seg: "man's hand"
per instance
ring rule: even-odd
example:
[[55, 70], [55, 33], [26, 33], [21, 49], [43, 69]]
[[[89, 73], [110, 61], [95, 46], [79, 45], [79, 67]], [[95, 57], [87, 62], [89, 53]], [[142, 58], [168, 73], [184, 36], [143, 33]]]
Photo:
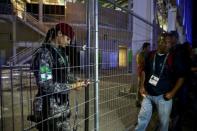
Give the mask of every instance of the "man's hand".
[[141, 86], [140, 88], [140, 92], [141, 96], [145, 97], [147, 94], [146, 90], [145, 90], [144, 86]]
[[173, 98], [177, 92], [181, 87], [183, 84], [185, 79], [182, 77], [180, 78], [179, 78], [176, 82], [174, 87], [171, 91], [166, 93], [165, 95], [164, 93], [164, 99], [168, 100]]
[[84, 87], [86, 87], [90, 84], [89, 80], [85, 80], [81, 81], [77, 81], [77, 82], [73, 84], [73, 88], [78, 91], [79, 90], [80, 90]]
[[173, 98], [175, 94], [172, 92], [166, 92], [168, 93], [164, 94], [164, 99], [169, 100]]

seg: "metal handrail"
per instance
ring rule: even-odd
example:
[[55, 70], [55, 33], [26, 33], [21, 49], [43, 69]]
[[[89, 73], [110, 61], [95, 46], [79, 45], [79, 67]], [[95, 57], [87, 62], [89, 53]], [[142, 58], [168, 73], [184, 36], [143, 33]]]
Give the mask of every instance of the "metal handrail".
[[13, 56], [9, 59], [7, 63], [11, 65], [13, 65], [17, 63], [22, 60], [23, 60], [28, 57], [32, 55], [31, 54], [36, 50], [36, 48], [32, 49], [33, 48], [27, 48], [18, 53], [14, 56]]
[[[49, 28], [42, 22], [39, 22], [36, 18], [32, 16], [33, 15], [27, 12], [17, 8], [18, 7], [14, 7], [16, 12], [16, 16], [21, 20], [27, 24], [29, 24], [34, 27], [41, 31], [43, 34], [46, 34]], [[21, 16], [18, 14], [22, 14], [22, 16]]]
[[27, 12], [23, 12], [23, 13], [25, 17], [25, 22], [28, 22], [29, 23], [40, 30], [44, 33], [48, 33], [47, 32], [49, 28], [42, 23], [44, 22], [40, 22], [29, 13]]
[[[9, 61], [13, 61], [11, 60], [15, 59], [20, 55], [27, 54], [25, 53], [31, 49], [32, 51], [32, 47], [28, 47], [30, 48], [26, 48], [17, 53], [16, 55], [9, 58]], [[41, 46], [43, 39], [40, 39], [39, 41], [38, 39], [38, 44], [39, 42]]]
[[[21, 61], [21, 60], [25, 60], [23, 59], [27, 58], [33, 54], [33, 52], [38, 48], [27, 47], [29, 48], [26, 48], [17, 53], [15, 56], [10, 57], [7, 63], [9, 64], [13, 64], [12, 65]], [[40, 46], [42, 44], [42, 40], [39, 40], [38, 44], [39, 42]]]

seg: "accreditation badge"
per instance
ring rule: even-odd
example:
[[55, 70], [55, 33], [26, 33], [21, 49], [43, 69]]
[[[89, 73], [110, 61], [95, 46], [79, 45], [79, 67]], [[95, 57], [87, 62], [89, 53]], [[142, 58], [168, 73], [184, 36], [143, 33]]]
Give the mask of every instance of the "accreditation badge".
[[151, 85], [156, 86], [159, 80], [159, 78], [157, 76], [153, 75], [152, 75], [149, 80], [149, 82]]

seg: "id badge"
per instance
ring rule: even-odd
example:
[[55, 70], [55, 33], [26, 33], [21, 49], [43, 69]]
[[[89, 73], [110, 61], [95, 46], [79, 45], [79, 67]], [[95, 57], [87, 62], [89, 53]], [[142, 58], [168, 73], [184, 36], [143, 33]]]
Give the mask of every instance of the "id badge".
[[149, 80], [149, 83], [154, 86], [156, 86], [159, 80], [160, 79], [156, 76], [152, 75]]

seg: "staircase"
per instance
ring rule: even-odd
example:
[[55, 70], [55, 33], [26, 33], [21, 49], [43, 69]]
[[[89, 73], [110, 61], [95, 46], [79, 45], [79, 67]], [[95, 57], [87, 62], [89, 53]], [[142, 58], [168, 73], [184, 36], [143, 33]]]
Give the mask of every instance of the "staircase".
[[31, 28], [43, 36], [45, 36], [49, 28], [50, 27], [47, 27], [44, 23], [39, 21], [29, 13], [24, 10], [26, 9], [18, 9], [17, 7], [15, 8], [17, 19], [19, 20], [29, 27]]
[[[19, 8], [16, 3], [13, 3], [13, 10], [17, 19], [18, 20], [43, 36], [45, 36], [49, 28], [44, 23], [40, 22], [34, 17], [29, 13], [24, 11], [26, 10], [22, 8], [20, 8], [24, 6], [22, 4]], [[7, 60], [7, 64], [12, 65], [21, 65], [26, 63], [31, 60], [33, 52], [34, 53], [36, 49], [36, 48], [40, 46], [42, 42], [19, 42], [14, 44], [18, 45], [16, 46], [19, 47], [26, 47], [26, 48], [17, 53], [15, 56], [10, 57], [8, 61]]]
[[22, 12], [22, 13], [24, 17], [23, 18], [17, 17], [18, 19], [31, 28], [43, 36], [45, 36], [49, 28], [41, 22], [40, 22], [34, 17], [29, 13], [25, 12]]
[[[50, 27], [46, 26], [43, 22], [41, 22], [33, 16], [33, 14], [26, 12], [25, 6], [26, 4], [20, 1], [13, 1], [12, 4], [12, 9], [11, 9], [14, 13], [15, 17], [16, 15], [17, 20], [21, 21], [21, 22], [40, 34], [45, 37], [47, 32]], [[23, 42], [19, 41], [21, 42], [15, 43], [16, 47], [26, 47], [26, 48], [20, 51], [14, 56], [10, 57], [6, 64], [8, 64], [17, 65], [15, 64], [21, 65], [27, 62], [32, 58], [32, 54], [35, 50], [36, 48], [40, 46], [42, 42]], [[49, 16], [50, 21], [52, 21], [52, 25], [60, 21], [59, 20], [54, 18], [50, 18]]]

